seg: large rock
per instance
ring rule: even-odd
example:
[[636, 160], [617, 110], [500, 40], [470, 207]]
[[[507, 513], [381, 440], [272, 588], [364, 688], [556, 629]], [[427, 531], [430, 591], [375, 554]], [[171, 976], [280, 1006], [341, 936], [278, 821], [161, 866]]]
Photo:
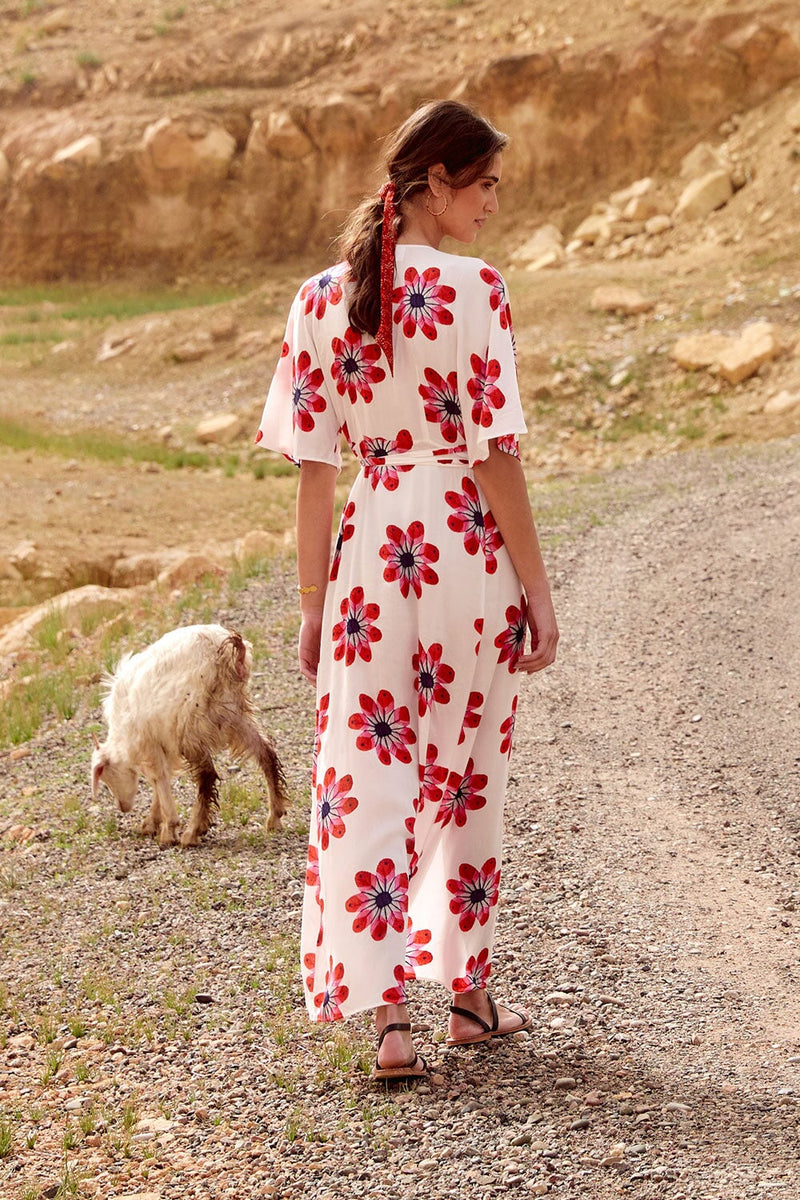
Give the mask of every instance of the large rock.
[[[564, 260], [566, 256], [563, 247], [563, 236], [557, 226], [551, 224], [547, 224], [537, 229], [531, 236], [514, 251], [510, 260], [517, 265], [529, 268], [533, 270], [540, 269], [540, 265], [555, 265]], [[547, 258], [552, 260], [544, 264], [543, 260]]]
[[100, 140], [96, 135], [87, 134], [59, 150], [52, 156], [51, 163], [56, 166], [66, 164], [78, 167], [96, 164], [100, 162], [102, 155], [102, 148]]
[[235, 440], [241, 432], [242, 424], [240, 417], [235, 414], [228, 413], [226, 414], [218, 414], [201, 421], [195, 429], [195, 438], [203, 444], [227, 444]]
[[612, 223], [607, 215], [596, 213], [592, 213], [582, 221], [572, 234], [571, 243], [579, 243], [585, 245], [606, 245], [611, 241], [612, 231]]
[[61, 594], [29, 610], [22, 616], [0, 629], [0, 667], [4, 659], [19, 652], [26, 644], [39, 625], [52, 618], [54, 613], [61, 615], [65, 627], [79, 631], [83, 620], [90, 615], [100, 614], [111, 616], [120, 611], [130, 599], [132, 593], [93, 585], [88, 585]]
[[223, 577], [225, 572], [219, 563], [203, 554], [196, 553], [186, 555], [180, 558], [160, 572], [157, 579], [159, 585], [175, 589], [195, 584], [207, 576]]
[[719, 358], [732, 344], [733, 339], [726, 335], [714, 332], [704, 334], [690, 335], [680, 338], [673, 347], [670, 353], [674, 361], [684, 370], [696, 370], [713, 366], [718, 362]]
[[700, 142], [681, 159], [680, 174], [681, 178], [689, 181], [697, 179], [714, 172], [726, 168], [726, 163], [722, 154], [707, 142]]
[[590, 301], [591, 310], [626, 315], [636, 315], [652, 311], [655, 306], [655, 302], [645, 297], [638, 291], [631, 288], [619, 286], [600, 286], [593, 291]]
[[238, 562], [243, 563], [252, 560], [271, 556], [275, 552], [276, 546], [280, 544], [280, 538], [276, 534], [263, 530], [251, 530], [235, 543], [234, 550], [234, 556]]
[[728, 202], [734, 191], [730, 175], [727, 170], [718, 169], [690, 182], [681, 194], [675, 209], [675, 216], [691, 219], [703, 219]]
[[164, 117], [148, 126], [143, 135], [139, 164], [146, 183], [150, 190], [167, 194], [185, 194], [193, 185], [218, 183], [226, 177], [236, 150], [236, 141], [226, 129], [209, 118], [198, 115], [193, 117]]
[[38, 576], [41, 565], [37, 546], [35, 542], [26, 540], [19, 543], [11, 552], [8, 557], [11, 564], [25, 580], [32, 580]]
[[123, 557], [114, 562], [111, 577], [111, 585], [116, 588], [129, 588], [146, 584], [156, 579], [160, 573], [180, 557], [179, 552], [173, 551], [145, 553]]
[[720, 354], [717, 363], [720, 375], [733, 385], [741, 382], [755, 374], [763, 363], [778, 356], [783, 348], [778, 328], [768, 322], [760, 321], [745, 327], [739, 338], [734, 341]]
[[763, 407], [763, 413], [770, 415], [781, 415], [789, 412], [800, 406], [800, 392], [791, 392], [787, 390], [783, 390], [768, 400]]

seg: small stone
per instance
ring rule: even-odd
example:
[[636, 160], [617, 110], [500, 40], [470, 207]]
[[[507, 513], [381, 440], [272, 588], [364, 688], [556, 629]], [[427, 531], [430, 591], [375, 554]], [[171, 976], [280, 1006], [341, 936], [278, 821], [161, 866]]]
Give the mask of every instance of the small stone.
[[548, 1194], [549, 1190], [549, 1185], [544, 1182], [536, 1182], [529, 1189], [532, 1195], [541, 1196]]
[[690, 1112], [690, 1106], [682, 1102], [669, 1102], [665, 1107], [665, 1111], [670, 1112]]
[[556, 1079], [554, 1083], [555, 1088], [567, 1090], [576, 1086], [577, 1081], [575, 1077], [569, 1076], [564, 1076]]
[[213, 416], [201, 421], [195, 429], [195, 438], [203, 444], [228, 444], [236, 439], [240, 434], [242, 425], [241, 420], [236, 414], [226, 413]]
[[765, 403], [762, 410], [765, 414], [772, 415], [780, 415], [791, 411], [800, 404], [800, 392], [793, 393], [787, 390], [783, 390], [772, 397]]
[[730, 383], [737, 384], [752, 376], [764, 362], [777, 356], [782, 351], [782, 344], [775, 326], [767, 322], [760, 321], [746, 327], [739, 338], [720, 354], [718, 360], [719, 373]]
[[595, 289], [590, 300], [590, 308], [595, 311], [618, 313], [624, 315], [635, 315], [651, 311], [655, 306], [654, 301], [648, 299], [635, 289], [615, 286], [602, 286]]
[[570, 1125], [570, 1129], [575, 1131], [584, 1130], [590, 1127], [591, 1123], [590, 1119], [586, 1117], [581, 1117], [572, 1121]]
[[656, 214], [645, 221], [645, 233], [649, 236], [657, 236], [671, 228], [673, 224], [671, 217], [665, 214]]
[[195, 996], [195, 1003], [206, 1005], [213, 1003], [213, 998], [211, 994], [204, 992], [198, 992]]
[[573, 997], [570, 995], [560, 991], [555, 991], [545, 995], [545, 1002], [549, 1004], [564, 1005], [568, 1005], [572, 1003]]
[[719, 360], [720, 355], [731, 347], [733, 340], [727, 335], [716, 333], [692, 335], [678, 339], [669, 354], [679, 366], [686, 370], [695, 370], [712, 366]]
[[201, 360], [213, 349], [213, 343], [211, 335], [207, 333], [198, 333], [197, 335], [178, 344], [172, 349], [171, 356], [174, 361], [182, 364]]

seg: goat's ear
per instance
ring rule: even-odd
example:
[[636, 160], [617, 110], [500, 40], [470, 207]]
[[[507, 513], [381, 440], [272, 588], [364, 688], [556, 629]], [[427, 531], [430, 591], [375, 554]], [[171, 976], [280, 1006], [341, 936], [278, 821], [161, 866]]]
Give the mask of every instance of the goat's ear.
[[108, 761], [104, 756], [94, 763], [92, 771], [92, 796], [94, 801], [97, 801], [102, 774], [104, 769], [108, 765]]

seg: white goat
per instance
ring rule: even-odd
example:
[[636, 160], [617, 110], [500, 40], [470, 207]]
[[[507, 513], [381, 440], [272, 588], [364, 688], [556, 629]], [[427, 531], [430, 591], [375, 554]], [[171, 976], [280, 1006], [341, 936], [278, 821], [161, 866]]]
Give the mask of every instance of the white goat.
[[197, 845], [213, 821], [212, 807], [218, 804], [218, 778], [212, 756], [226, 747], [236, 756], [255, 758], [265, 775], [269, 794], [268, 830], [279, 828], [286, 804], [286, 784], [282, 766], [270, 741], [260, 733], [253, 719], [253, 709], [247, 688], [252, 660], [252, 647], [239, 634], [214, 624], [178, 628], [137, 654], [124, 656], [107, 682], [108, 691], [102, 707], [109, 733], [102, 745], [97, 743], [92, 758], [92, 793], [96, 800], [101, 782], [107, 785], [123, 813], [131, 810], [141, 774], [151, 783], [154, 792], [150, 811], [142, 826], [143, 834], [157, 834], [160, 846], [174, 844], [179, 823], [170, 781], [178, 773], [188, 768], [197, 784], [197, 795], [188, 823], [180, 839], [182, 846]]

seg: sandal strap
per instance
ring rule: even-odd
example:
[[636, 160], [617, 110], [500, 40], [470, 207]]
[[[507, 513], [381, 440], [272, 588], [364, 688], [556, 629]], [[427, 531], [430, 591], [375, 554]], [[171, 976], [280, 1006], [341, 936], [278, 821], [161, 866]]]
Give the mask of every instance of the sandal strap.
[[449, 1011], [454, 1014], [461, 1016], [479, 1025], [482, 1030], [487, 1033], [492, 1033], [492, 1027], [482, 1017], [471, 1011], [455, 1005], [450, 1005]]
[[452, 1013], [464, 1017], [480, 1026], [484, 1032], [492, 1034], [496, 1032], [499, 1026], [499, 1017], [497, 1007], [490, 993], [486, 992], [489, 1003], [492, 1019], [491, 1025], [476, 1013], [456, 1005], [450, 1005], [449, 1010]]
[[378, 1050], [380, 1050], [384, 1039], [387, 1034], [394, 1031], [405, 1032], [410, 1032], [411, 1028], [411, 1023], [396, 1023], [398, 1022], [388, 1024], [384, 1027], [379, 1036], [378, 1043]]

